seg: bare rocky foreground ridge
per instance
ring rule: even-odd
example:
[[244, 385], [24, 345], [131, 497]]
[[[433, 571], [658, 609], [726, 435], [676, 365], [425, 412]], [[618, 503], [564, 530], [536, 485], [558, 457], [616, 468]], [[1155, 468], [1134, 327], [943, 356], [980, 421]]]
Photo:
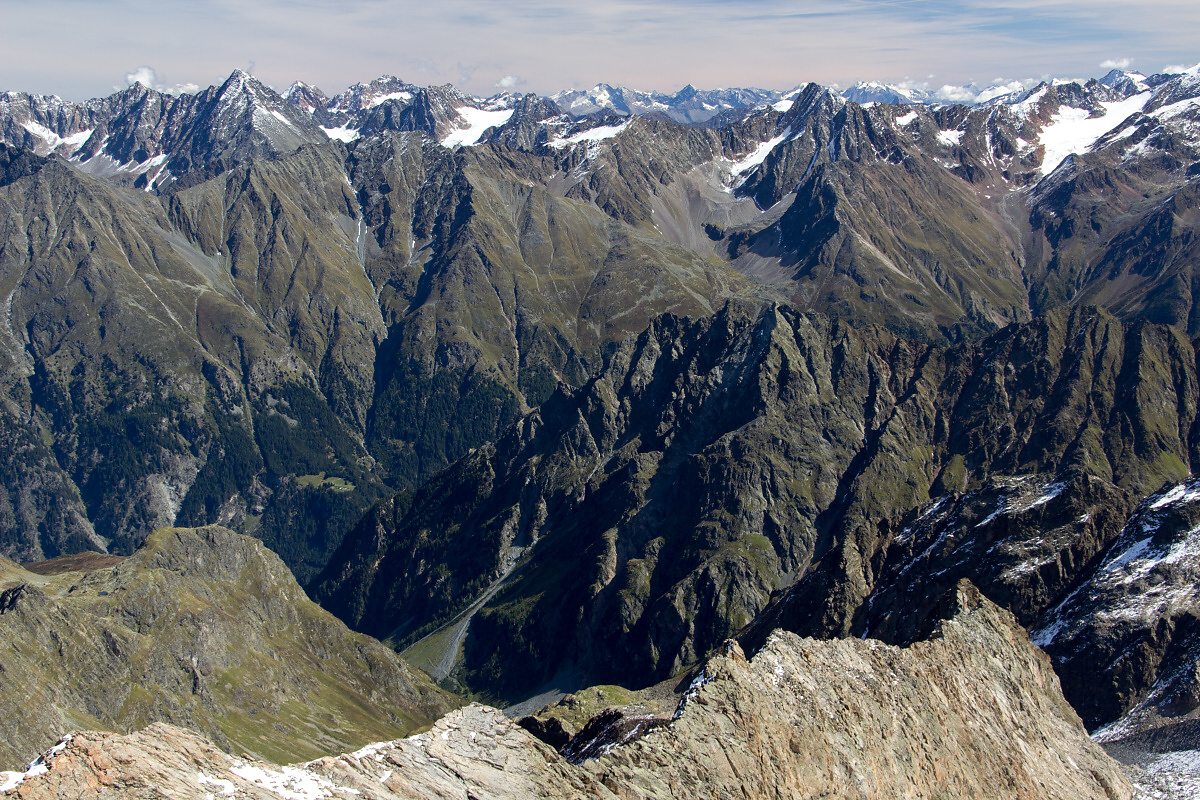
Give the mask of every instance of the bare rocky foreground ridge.
[[160, 723], [131, 735], [80, 733], [41, 761], [4, 796], [23, 798], [295, 798], [499, 798], [852, 797], [978, 797], [1102, 799], [1131, 798], [1133, 789], [1118, 765], [1088, 738], [1077, 715], [1064, 700], [1049, 661], [1012, 617], [963, 581], [943, 605], [953, 616], [937, 625], [931, 637], [905, 649], [857, 639], [823, 642], [780, 632], [749, 662], [735, 644], [708, 662], [688, 688], [672, 723], [601, 749], [602, 755], [575, 765], [493, 709], [475, 704], [448, 714], [425, 733], [293, 767], [282, 767], [229, 756], [196, 734]]

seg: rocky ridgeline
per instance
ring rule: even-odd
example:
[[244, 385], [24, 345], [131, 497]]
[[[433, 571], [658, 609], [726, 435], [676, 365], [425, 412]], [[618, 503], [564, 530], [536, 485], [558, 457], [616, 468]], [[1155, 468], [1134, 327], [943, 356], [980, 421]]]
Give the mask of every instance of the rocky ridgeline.
[[640, 728], [574, 764], [493, 709], [475, 705], [450, 713], [423, 734], [288, 768], [226, 755], [195, 734], [159, 723], [133, 735], [78, 734], [36, 763], [10, 793], [25, 800], [71, 797], [100, 800], [135, 798], [334, 798], [352, 795], [369, 800], [401, 798], [634, 798], [723, 797], [856, 798], [912, 796], [1103, 799], [1129, 799], [1132, 788], [1118, 766], [1090, 739], [1060, 692], [1049, 662], [1015, 621], [964, 582], [947, 597], [932, 637], [904, 649], [855, 640], [820, 642], [780, 633], [750, 662], [732, 642], [726, 653], [710, 660], [682, 696], [675, 719], [654, 728]]
[[[644, 329], [657, 314], [710, 315], [729, 297], [785, 299], [798, 308], [881, 325], [919, 342], [977, 338], [1056, 307], [1089, 303], [1200, 334], [1193, 287], [1200, 87], [1194, 74], [1055, 84], [972, 107], [860, 105], [812, 83], [781, 104], [773, 93], [685, 91], [645, 102], [722, 112], [698, 128], [662, 116], [566, 118], [546, 98], [506, 96], [483, 100], [385, 77], [331, 98], [301, 85], [283, 96], [240, 71], [198, 95], [168, 96], [139, 85], [83, 104], [13, 92], [0, 95], [0, 368], [0, 550], [23, 561], [94, 548], [127, 554], [156, 526], [218, 523], [261, 536], [305, 582], [322, 569], [343, 533], [390, 491], [414, 488], [548, 398], [560, 381], [576, 388], [594, 374], [607, 347]], [[1057, 165], [1042, 139], [1048, 127], [1078, 124], [1103, 135]], [[464, 115], [494, 123], [467, 146], [444, 145], [471, 128]]]
[[227, 749], [282, 760], [309, 758], [404, 734], [425, 726], [461, 702], [443, 693], [378, 642], [348, 631], [342, 623], [309, 601], [282, 562], [257, 540], [217, 528], [159, 530], [133, 557], [42, 562], [34, 572], [0, 560], [0, 670], [0, 766], [12, 769], [71, 729], [137, 730], [156, 720], [191, 727]]

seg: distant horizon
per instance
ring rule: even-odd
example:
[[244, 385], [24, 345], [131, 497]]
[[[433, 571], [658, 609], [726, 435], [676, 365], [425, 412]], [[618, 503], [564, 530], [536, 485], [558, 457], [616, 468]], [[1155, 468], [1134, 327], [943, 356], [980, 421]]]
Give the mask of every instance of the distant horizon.
[[[1200, 67], [1199, 59], [1193, 63], [1173, 64], [1152, 70], [1140, 70], [1128, 65], [1101, 65], [1089, 74], [1044, 75], [1020, 78], [996, 78], [992, 80], [935, 86], [931, 81], [891, 81], [867, 78], [844, 84], [805, 80], [785, 86], [747, 85], [730, 84], [707, 86], [689, 82], [667, 89], [621, 84], [603, 80], [584, 86], [573, 86], [538, 92], [526, 87], [515, 88], [495, 87], [486, 94], [470, 92], [452, 82], [415, 82], [396, 72], [384, 72], [332, 90], [313, 82], [296, 80], [281, 85], [267, 81], [244, 67], [234, 66], [221, 77], [203, 85], [194, 83], [173, 85], [166, 85], [159, 79], [156, 71], [144, 64], [126, 75], [126, 85], [114, 85], [107, 91], [86, 97], [66, 97], [62, 93], [31, 91], [23, 87], [0, 87], [0, 92], [24, 92], [32, 95], [55, 96], [65, 101], [77, 103], [109, 96], [140, 83], [163, 94], [190, 94], [221, 86], [235, 71], [242, 70], [282, 96], [297, 81], [320, 91], [331, 98], [359, 84], [366, 85], [377, 79], [394, 78], [416, 86], [427, 87], [449, 85], [473, 97], [486, 98], [508, 93], [519, 95], [532, 93], [545, 97], [568, 91], [588, 91], [602, 84], [640, 92], [673, 95], [690, 85], [699, 91], [752, 90], [785, 93], [801, 89], [812, 82], [841, 93], [864, 83], [925, 92], [934, 96], [940, 91], [973, 87], [981, 90], [1004, 86], [1010, 93], [1030, 89], [1043, 82], [1099, 79], [1115, 70], [1149, 77], [1155, 74], [1185, 72]], [[975, 101], [965, 96], [949, 96], [938, 98], [947, 103]]]
[[162, 2], [150, 5], [132, 0], [8, 0], [0, 40], [0, 89], [57, 95], [74, 102], [113, 93], [141, 74], [158, 89], [200, 88], [221, 82], [236, 67], [281, 90], [297, 79], [331, 94], [386, 73], [419, 85], [452, 84], [476, 97], [504, 90], [545, 94], [603, 84], [671, 93], [689, 83], [699, 87], [752, 87], [785, 90], [810, 82], [845, 88], [859, 81], [953, 87], [1035, 79], [1097, 77], [1115, 65], [1150, 74], [1200, 61], [1200, 5], [1186, 0], [1153, 0], [1135, 5], [1116, 0], [1097, 0], [1085, 5], [1034, 0], [599, 0], [569, 5], [542, 0], [445, 0], [435, 8], [409, 0], [293, 0]]

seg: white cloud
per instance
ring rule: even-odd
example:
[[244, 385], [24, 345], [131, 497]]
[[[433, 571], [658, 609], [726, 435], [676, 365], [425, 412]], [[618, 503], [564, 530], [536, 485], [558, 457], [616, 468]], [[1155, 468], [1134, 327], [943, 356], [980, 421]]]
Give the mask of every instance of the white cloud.
[[955, 103], [970, 103], [975, 101], [977, 94], [969, 88], [962, 86], [958, 86], [944, 85], [934, 94], [937, 99]]
[[194, 83], [178, 84], [171, 86], [161, 83], [154, 68], [147, 65], [138, 66], [133, 72], [125, 73], [125, 81], [127, 86], [133, 86], [139, 84], [159, 92], [169, 94], [192, 93], [199, 91], [201, 87]]
[[139, 83], [148, 88], [153, 88], [158, 79], [155, 70], [148, 66], [143, 65], [138, 67], [133, 72], [125, 74], [125, 81], [128, 86], [132, 86]]
[[1108, 59], [1100, 63], [1099, 66], [1104, 69], [1113, 69], [1126, 70], [1132, 65], [1133, 61], [1129, 58], [1117, 58], [1113, 59]]
[[496, 87], [503, 89], [511, 89], [523, 85], [526, 81], [518, 76], [514, 75], [506, 75], [496, 83]]
[[1010, 94], [1032, 88], [1040, 81], [1036, 79], [1030, 79], [1007, 81], [998, 78], [993, 84], [978, 94], [977, 101], [981, 103]]
[[919, 81], [907, 78], [895, 85], [899, 88], [911, 92], [927, 92], [929, 89], [928, 81]]

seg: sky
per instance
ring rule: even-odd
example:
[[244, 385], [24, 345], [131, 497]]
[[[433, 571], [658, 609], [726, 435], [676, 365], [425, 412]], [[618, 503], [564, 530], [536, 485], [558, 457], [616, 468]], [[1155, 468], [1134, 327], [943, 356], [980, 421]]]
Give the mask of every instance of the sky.
[[568, 2], [541, 0], [245, 0], [0, 0], [0, 90], [26, 91], [78, 100], [105, 95], [138, 79], [163, 90], [202, 87], [221, 82], [235, 67], [245, 69], [279, 90], [300, 79], [331, 93], [387, 73], [421, 85], [450, 83], [479, 96], [505, 90], [549, 93], [603, 82], [670, 92], [688, 83], [704, 88], [740, 86], [785, 89], [811, 81], [844, 87], [862, 79], [925, 84], [932, 88], [1026, 78], [1099, 76], [1114, 64], [1149, 73], [1200, 62], [1200, 4], [1194, 0], [1089, 0], [1085, 3], [1006, 0], [595, 0]]

